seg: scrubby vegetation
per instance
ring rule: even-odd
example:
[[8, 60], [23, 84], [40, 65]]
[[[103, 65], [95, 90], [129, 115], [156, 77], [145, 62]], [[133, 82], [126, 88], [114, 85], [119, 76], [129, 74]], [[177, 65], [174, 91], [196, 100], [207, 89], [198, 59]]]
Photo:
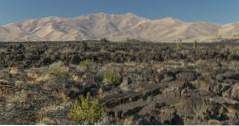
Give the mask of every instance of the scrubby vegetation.
[[178, 124], [238, 124], [239, 104], [239, 45], [218, 43], [212, 44], [193, 43], [165, 44], [138, 42], [113, 43], [107, 40], [100, 41], [69, 42], [55, 43], [0, 43], [0, 124], [60, 124], [64, 125], [75, 124]]
[[59, 61], [50, 65], [49, 66], [48, 70], [49, 74], [55, 75], [56, 76], [60, 76], [64, 75], [68, 73], [68, 68], [66, 67], [65, 66], [63, 62]]
[[86, 60], [81, 61], [79, 65], [80, 67], [84, 67], [89, 68], [92, 62], [90, 59], [86, 59]]
[[86, 97], [80, 97], [80, 99], [75, 103], [74, 104], [70, 110], [69, 114], [69, 118], [81, 124], [95, 124], [99, 122], [103, 119], [104, 114], [102, 106], [100, 105], [98, 100], [90, 97], [89, 93]]
[[103, 80], [104, 84], [108, 85], [112, 85], [116, 86], [120, 84], [121, 80], [121, 76], [116, 71], [112, 69], [106, 69], [108, 70], [104, 71], [103, 76]]

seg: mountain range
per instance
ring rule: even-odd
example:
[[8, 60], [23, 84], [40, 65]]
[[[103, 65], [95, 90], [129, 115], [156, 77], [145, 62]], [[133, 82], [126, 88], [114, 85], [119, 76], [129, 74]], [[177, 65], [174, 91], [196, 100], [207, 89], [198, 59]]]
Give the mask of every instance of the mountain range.
[[0, 41], [64, 41], [87, 40], [96, 40], [104, 38], [114, 41], [124, 41], [128, 39], [134, 39], [146, 41], [159, 42], [176, 42], [174, 41], [192, 42], [196, 41], [203, 42], [209, 42], [218, 41], [226, 39], [239, 39], [239, 23], [235, 23], [227, 24], [222, 25], [204, 22], [187, 22], [176, 19], [170, 18], [155, 19], [153, 20], [138, 16], [131, 13], [121, 14], [115, 14], [97, 13], [73, 18], [47, 17], [36, 19], [27, 20], [15, 23], [12, 23], [0, 26]]

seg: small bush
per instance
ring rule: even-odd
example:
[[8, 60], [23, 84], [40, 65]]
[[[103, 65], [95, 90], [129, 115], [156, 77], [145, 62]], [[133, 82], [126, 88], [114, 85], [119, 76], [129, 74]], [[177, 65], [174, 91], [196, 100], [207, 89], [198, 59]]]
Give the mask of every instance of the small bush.
[[84, 67], [89, 68], [91, 64], [92, 63], [90, 59], [86, 59], [86, 60], [81, 61], [79, 65], [81, 66], [79, 67]]
[[56, 76], [59, 75], [65, 74], [69, 72], [69, 69], [65, 66], [63, 62], [59, 61], [59, 62], [54, 63], [49, 66], [48, 71], [49, 74], [56, 75]]
[[130, 42], [134, 43], [135, 42], [139, 42], [139, 40], [132, 38], [128, 38], [127, 37], [126, 42]]
[[110, 42], [107, 38], [103, 38], [99, 40], [102, 42], [105, 42], [106, 43]]
[[176, 43], [176, 47], [175, 50], [178, 51], [182, 50], [183, 48], [183, 44], [181, 43]]
[[53, 75], [53, 76], [58, 78], [60, 80], [64, 80], [69, 79], [70, 75], [69, 70], [69, 68], [65, 66], [63, 62], [59, 61], [59, 62], [54, 63], [49, 66], [48, 69], [47, 73], [45, 74]]
[[120, 74], [115, 71], [111, 69], [112, 70], [109, 70], [105, 71], [103, 77], [103, 81], [105, 84], [116, 85], [120, 84], [121, 82], [121, 76], [119, 75]]
[[229, 51], [230, 49], [228, 56], [227, 54], [227, 59], [229, 60], [233, 60], [236, 56], [237, 58], [237, 54], [239, 53], [239, 50], [236, 48], [229, 48]]
[[103, 109], [101, 105], [99, 103], [97, 99], [90, 99], [90, 96], [88, 95], [85, 97], [80, 97], [80, 98], [72, 107], [68, 115], [70, 119], [71, 119], [81, 124], [95, 124], [101, 121], [103, 117]]

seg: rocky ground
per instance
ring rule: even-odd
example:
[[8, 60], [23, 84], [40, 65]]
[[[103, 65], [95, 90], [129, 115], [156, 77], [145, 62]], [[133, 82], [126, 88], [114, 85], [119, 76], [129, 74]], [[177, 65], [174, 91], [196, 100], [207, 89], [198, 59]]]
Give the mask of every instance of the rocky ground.
[[0, 124], [87, 124], [87, 121], [81, 122], [72, 118], [69, 114], [80, 97], [85, 97], [88, 93], [92, 99], [97, 99], [99, 105], [103, 111], [103, 116], [93, 124], [239, 124], [239, 45], [211, 44], [170, 44], [136, 43], [112, 43], [105, 41], [86, 41], [84, 42], [52, 43], [4, 43], [0, 44]]

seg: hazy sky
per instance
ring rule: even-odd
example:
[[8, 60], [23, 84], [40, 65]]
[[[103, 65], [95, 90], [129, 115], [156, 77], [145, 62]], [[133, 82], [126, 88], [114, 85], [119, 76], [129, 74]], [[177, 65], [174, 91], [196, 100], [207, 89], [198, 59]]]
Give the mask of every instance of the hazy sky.
[[235, 22], [239, 21], [239, 0], [0, 0], [0, 24], [4, 24], [23, 20], [28, 19], [41, 17], [52, 16], [68, 17], [72, 17], [94, 13], [98, 12], [115, 13], [125, 13], [130, 12], [135, 14], [141, 16], [147, 17], [153, 19], [157, 18], [170, 17], [176, 18], [187, 21], [207, 21], [215, 23], [228, 23]]

